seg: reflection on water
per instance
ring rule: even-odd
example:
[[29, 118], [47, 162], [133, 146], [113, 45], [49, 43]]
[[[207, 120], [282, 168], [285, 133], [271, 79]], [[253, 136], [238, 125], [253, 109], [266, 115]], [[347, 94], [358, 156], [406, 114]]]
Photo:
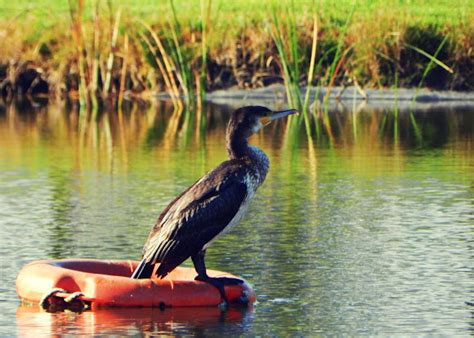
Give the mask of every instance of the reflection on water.
[[78, 314], [41, 312], [34, 308], [18, 307], [14, 286], [15, 277], [21, 267], [32, 259], [78, 257], [121, 259], [138, 259], [150, 226], [169, 201], [207, 171], [225, 159], [224, 134], [230, 108], [209, 106], [201, 116], [192, 111], [174, 111], [168, 102], [131, 104], [119, 112], [88, 114], [62, 104], [44, 105], [23, 101], [10, 105], [0, 105], [0, 252], [2, 259], [2, 282], [0, 286], [0, 335], [77, 333], [84, 334], [161, 334], [308, 335], [320, 332], [342, 334], [468, 334], [474, 330], [473, 310], [464, 302], [472, 300], [472, 236], [474, 229], [474, 109], [368, 110], [362, 107], [316, 111], [308, 117], [271, 125], [251, 140], [270, 156], [271, 170], [242, 223], [208, 250], [208, 266], [243, 276], [254, 286], [258, 299], [255, 309], [247, 312], [233, 311], [223, 313], [216, 309], [177, 309], [163, 311], [146, 309], [125, 310], [115, 309]]
[[238, 309], [232, 308], [224, 312], [218, 308], [175, 308], [163, 310], [151, 308], [109, 309], [102, 309], [80, 313], [68, 312], [61, 312], [51, 313], [45, 312], [36, 307], [22, 305], [17, 308], [16, 316], [17, 332], [19, 336], [66, 335], [81, 335], [85, 336], [108, 335], [118, 336], [131, 335], [168, 335], [172, 333], [176, 335], [180, 334], [198, 336], [220, 335], [224, 333], [235, 335], [243, 334], [247, 329], [251, 320], [253, 309]]

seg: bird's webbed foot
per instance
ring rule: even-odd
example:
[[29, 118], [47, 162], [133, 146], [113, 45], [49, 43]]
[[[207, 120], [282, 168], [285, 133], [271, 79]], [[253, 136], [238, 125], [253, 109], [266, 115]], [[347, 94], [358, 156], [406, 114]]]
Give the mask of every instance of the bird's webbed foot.
[[228, 285], [239, 285], [244, 283], [244, 281], [240, 279], [236, 278], [224, 277], [212, 277], [199, 275], [195, 277], [195, 280], [202, 281], [208, 283], [212, 285], [218, 289], [224, 301], [224, 305], [222, 306], [226, 307], [229, 303], [225, 291], [225, 286]]
[[212, 277], [214, 278], [208, 277], [209, 278], [216, 280], [218, 280], [218, 282], [223, 284], [224, 286], [227, 285], [239, 285], [244, 283], [244, 281], [243, 280], [238, 278], [224, 277]]
[[[217, 288], [224, 302], [220, 306], [225, 309], [229, 303], [229, 301], [225, 292], [225, 285], [239, 285], [244, 283], [244, 281], [240, 279], [236, 278], [222, 277], [209, 277], [207, 274], [204, 260], [205, 250], [202, 250], [197, 253], [191, 257], [196, 270], [198, 274], [195, 278], [195, 280], [205, 282]], [[246, 292], [243, 292], [241, 297], [237, 300], [232, 300], [232, 304], [248, 305], [248, 298]]]

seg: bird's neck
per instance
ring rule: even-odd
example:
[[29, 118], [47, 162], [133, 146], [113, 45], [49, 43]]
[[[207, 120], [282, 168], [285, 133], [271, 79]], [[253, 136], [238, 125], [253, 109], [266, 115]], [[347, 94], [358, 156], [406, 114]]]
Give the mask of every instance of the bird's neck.
[[246, 159], [252, 163], [251, 168], [255, 175], [259, 185], [262, 183], [265, 178], [269, 168], [269, 162], [268, 158], [262, 150], [255, 146], [249, 145], [246, 137], [236, 137], [236, 135], [229, 134], [227, 138], [227, 149], [230, 159]]
[[237, 159], [246, 157], [251, 154], [252, 150], [248, 143], [247, 138], [243, 133], [238, 130], [235, 130], [227, 133], [226, 141], [227, 151], [230, 159]]

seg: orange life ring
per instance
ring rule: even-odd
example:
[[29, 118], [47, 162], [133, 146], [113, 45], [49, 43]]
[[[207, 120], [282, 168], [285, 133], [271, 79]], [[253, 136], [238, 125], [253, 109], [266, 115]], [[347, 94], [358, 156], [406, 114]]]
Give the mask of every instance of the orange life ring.
[[[174, 270], [164, 279], [131, 279], [130, 276], [139, 263], [135, 261], [76, 259], [46, 260], [32, 262], [23, 267], [17, 278], [16, 286], [19, 298], [26, 301], [38, 303], [53, 294], [50, 290], [56, 290], [54, 296], [65, 300], [73, 298], [82, 302], [86, 302], [91, 308], [104, 307], [171, 307], [212, 306], [219, 305], [222, 301], [219, 291], [210, 284], [193, 280], [197, 273], [191, 268], [179, 267]], [[242, 285], [230, 285], [225, 287], [225, 293], [230, 304], [246, 302], [251, 305], [256, 299], [255, 293], [245, 280]], [[228, 273], [212, 270], [207, 270], [210, 277], [236, 277]]]

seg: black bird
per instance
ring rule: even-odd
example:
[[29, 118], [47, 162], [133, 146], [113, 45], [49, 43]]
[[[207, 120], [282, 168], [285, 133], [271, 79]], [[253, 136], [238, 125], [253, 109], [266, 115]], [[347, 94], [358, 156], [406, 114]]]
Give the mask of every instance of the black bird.
[[197, 275], [196, 280], [205, 281], [217, 287], [225, 301], [224, 285], [241, 283], [241, 279], [221, 278], [212, 278], [207, 275], [204, 258], [206, 250], [213, 241], [237, 224], [245, 213], [258, 187], [263, 183], [269, 168], [269, 161], [265, 153], [256, 147], [249, 145], [247, 140], [253, 134], [274, 120], [296, 113], [295, 109], [273, 112], [264, 106], [247, 106], [236, 110], [232, 115], [228, 124], [226, 135], [227, 148], [229, 159], [212, 170], [182, 193], [165, 208], [152, 228], [143, 250], [143, 258], [131, 278], [151, 278], [156, 264], [159, 263], [156, 274], [158, 278], [162, 278], [191, 256]]

